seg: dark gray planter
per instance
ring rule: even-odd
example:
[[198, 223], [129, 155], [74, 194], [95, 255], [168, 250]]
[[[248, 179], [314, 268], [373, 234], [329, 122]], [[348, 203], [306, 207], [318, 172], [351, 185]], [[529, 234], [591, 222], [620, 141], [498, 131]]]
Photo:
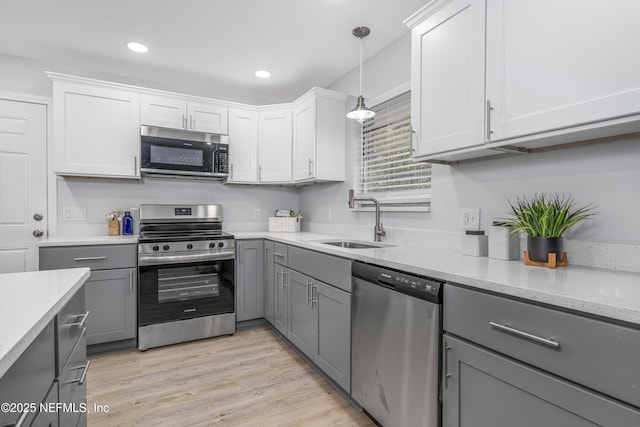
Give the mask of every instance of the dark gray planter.
[[548, 253], [556, 253], [556, 259], [559, 263], [562, 259], [563, 253], [563, 238], [561, 237], [554, 238], [548, 237], [537, 237], [527, 236], [527, 249], [529, 253], [529, 257], [532, 261], [541, 262], [548, 262]]

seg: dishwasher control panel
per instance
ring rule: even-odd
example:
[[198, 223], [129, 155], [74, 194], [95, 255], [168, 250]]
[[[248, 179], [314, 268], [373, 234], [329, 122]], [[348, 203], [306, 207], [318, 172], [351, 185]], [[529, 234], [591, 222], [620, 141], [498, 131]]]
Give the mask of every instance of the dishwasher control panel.
[[392, 271], [380, 271], [378, 275], [378, 281], [381, 283], [392, 285], [398, 290], [402, 291], [403, 290], [418, 293], [422, 293], [434, 295], [439, 295], [441, 284], [440, 282]]

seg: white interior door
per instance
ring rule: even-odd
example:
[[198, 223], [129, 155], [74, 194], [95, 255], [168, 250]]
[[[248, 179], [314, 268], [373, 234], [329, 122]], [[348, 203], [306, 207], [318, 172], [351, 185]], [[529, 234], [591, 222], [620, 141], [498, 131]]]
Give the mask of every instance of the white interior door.
[[[18, 101], [0, 100], [0, 273], [20, 272], [38, 270], [36, 241], [46, 237], [47, 228], [46, 169], [47, 110], [45, 105]], [[42, 233], [42, 237], [36, 237], [37, 229]]]

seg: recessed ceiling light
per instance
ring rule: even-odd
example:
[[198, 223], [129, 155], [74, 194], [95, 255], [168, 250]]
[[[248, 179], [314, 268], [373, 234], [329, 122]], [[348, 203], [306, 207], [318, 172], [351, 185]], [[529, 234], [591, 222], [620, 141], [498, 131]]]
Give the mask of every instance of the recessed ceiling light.
[[255, 76], [259, 78], [269, 78], [271, 75], [272, 74], [268, 71], [264, 70], [259, 70], [255, 72]]
[[128, 48], [133, 51], [139, 53], [144, 53], [148, 52], [148, 48], [144, 45], [140, 43], [136, 42], [129, 42], [127, 45]]

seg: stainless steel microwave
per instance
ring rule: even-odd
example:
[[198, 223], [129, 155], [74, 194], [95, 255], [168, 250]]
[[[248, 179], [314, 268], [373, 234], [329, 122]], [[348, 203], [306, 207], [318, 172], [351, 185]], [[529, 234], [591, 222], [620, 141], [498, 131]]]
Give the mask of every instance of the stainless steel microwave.
[[140, 170], [142, 175], [153, 176], [167, 176], [179, 178], [222, 179], [228, 177], [229, 167], [229, 148], [228, 139], [225, 135], [207, 134], [143, 126], [141, 126], [141, 155]]

